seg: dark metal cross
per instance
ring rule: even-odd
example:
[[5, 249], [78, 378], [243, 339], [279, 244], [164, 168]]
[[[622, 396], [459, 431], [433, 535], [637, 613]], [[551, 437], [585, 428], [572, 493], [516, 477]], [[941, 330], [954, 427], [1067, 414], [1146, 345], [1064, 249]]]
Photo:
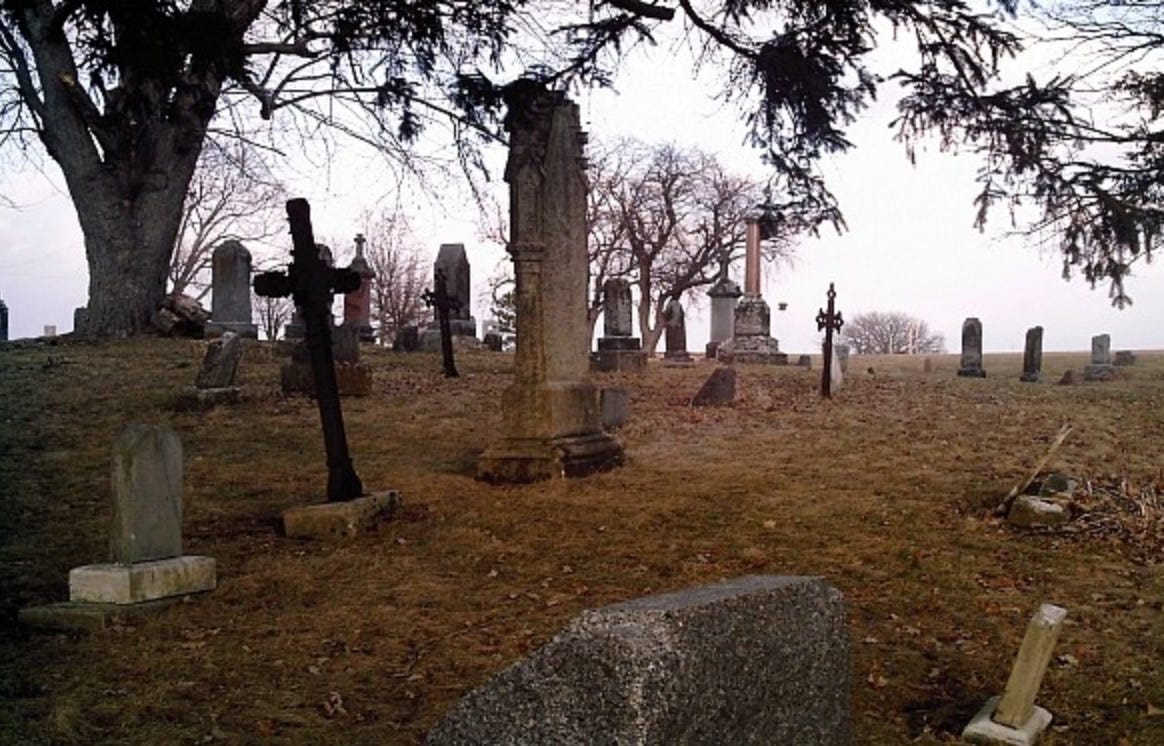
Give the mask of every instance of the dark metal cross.
[[816, 320], [818, 325], [818, 331], [825, 330], [825, 338], [823, 352], [823, 365], [821, 391], [822, 397], [831, 398], [831, 367], [833, 355], [833, 339], [834, 331], [839, 333], [844, 323], [842, 314], [835, 310], [835, 302], [836, 292], [831, 282], [827, 295], [827, 312], [823, 309], [819, 310]]
[[262, 273], [254, 278], [255, 293], [264, 297], [292, 297], [305, 324], [305, 342], [309, 352], [327, 457], [328, 475], [327, 502], [344, 502], [360, 497], [363, 493], [362, 484], [354, 469], [349, 453], [338, 390], [332, 349], [330, 313], [335, 293], [349, 293], [360, 286], [361, 277], [350, 269], [330, 267], [321, 260], [314, 238], [310, 217], [310, 206], [305, 199], [291, 199], [286, 204], [293, 244], [292, 260], [286, 272], [277, 271]]
[[444, 271], [438, 268], [435, 272], [434, 282], [435, 290], [425, 290], [422, 297], [427, 307], [436, 307], [440, 330], [444, 373], [445, 377], [460, 377], [456, 369], [453, 352], [451, 331], [450, 312], [459, 310], [463, 307], [461, 301], [448, 295], [447, 288], [447, 280]]

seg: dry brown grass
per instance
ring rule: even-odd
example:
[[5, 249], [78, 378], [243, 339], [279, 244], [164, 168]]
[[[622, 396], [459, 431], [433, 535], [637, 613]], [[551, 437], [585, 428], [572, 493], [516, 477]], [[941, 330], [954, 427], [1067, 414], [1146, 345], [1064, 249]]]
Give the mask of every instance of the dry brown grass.
[[[242, 375], [247, 401], [203, 415], [175, 414], [169, 405], [194, 375], [202, 347], [194, 342], [149, 340], [9, 349], [0, 359], [0, 743], [416, 743], [456, 698], [540, 644], [582, 609], [748, 573], [821, 575], [845, 593], [852, 643], [854, 719], [861, 744], [949, 743], [985, 698], [1000, 692], [1030, 614], [1044, 600], [1065, 605], [1071, 614], [1039, 699], [1056, 717], [1045, 744], [1164, 744], [1160, 522], [1146, 499], [1162, 491], [1164, 355], [1145, 354], [1114, 383], [1052, 386], [1067, 367], [1081, 367], [1084, 355], [1047, 355], [1044, 385], [1020, 384], [1018, 356], [986, 356], [987, 380], [956, 379], [956, 357], [938, 357], [928, 376], [917, 358], [854, 359], [845, 389], [834, 402], [818, 399], [815, 370], [741, 368], [739, 401], [732, 408], [704, 410], [685, 406], [710, 366], [678, 371], [653, 365], [644, 379], [600, 379], [631, 387], [634, 421], [620, 433], [630, 458], [626, 468], [583, 480], [494, 488], [472, 479], [476, 455], [498, 435], [500, 393], [509, 380], [509, 355], [461, 354], [461, 380], [443, 380], [436, 356], [371, 352], [377, 394], [344, 404], [355, 464], [367, 488], [403, 491], [403, 516], [345, 545], [290, 541], [277, 532], [281, 509], [322, 500], [324, 456], [313, 402], [277, 396], [277, 357], [266, 347], [250, 347]], [[218, 558], [220, 589], [141, 623], [90, 636], [29, 633], [14, 623], [17, 608], [65, 599], [68, 568], [105, 558], [110, 444], [124, 423], [169, 422], [186, 446], [186, 550]], [[1035, 462], [1064, 421], [1076, 428], [1052, 465], [1096, 486], [1121, 485], [1124, 531], [1032, 532], [1014, 529], [990, 516], [990, 508]]]

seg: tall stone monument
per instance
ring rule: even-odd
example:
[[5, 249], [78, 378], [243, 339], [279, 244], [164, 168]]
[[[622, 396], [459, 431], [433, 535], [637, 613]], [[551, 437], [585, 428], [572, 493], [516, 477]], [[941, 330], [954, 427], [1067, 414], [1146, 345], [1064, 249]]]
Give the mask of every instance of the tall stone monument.
[[0, 341], [8, 341], [9, 335], [8, 326], [8, 308], [5, 302], [0, 298]]
[[493, 482], [525, 482], [562, 476], [580, 476], [622, 464], [622, 447], [601, 428], [598, 391], [587, 378], [589, 340], [587, 314], [588, 257], [586, 215], [587, 187], [583, 149], [587, 137], [580, 129], [578, 107], [560, 91], [549, 91], [533, 81], [522, 81], [507, 90], [506, 130], [511, 134], [505, 176], [510, 192], [510, 253], [515, 269], [517, 342], [514, 381], [503, 393], [504, 437], [480, 455], [478, 477]]
[[633, 336], [632, 323], [632, 300], [630, 284], [626, 279], [607, 279], [603, 285], [603, 299], [604, 335], [598, 339], [596, 352], [591, 355], [591, 369], [595, 371], [623, 371], [642, 372], [646, 365], [646, 355], [642, 348], [640, 339]]
[[957, 376], [968, 377], [975, 377], [986, 378], [986, 373], [982, 365], [982, 325], [979, 319], [975, 317], [970, 317], [964, 320], [962, 332], [962, 348], [960, 360], [960, 366], [957, 372]]
[[[449, 319], [451, 336], [458, 337], [476, 338], [477, 322], [470, 312], [471, 278], [470, 267], [464, 245], [459, 242], [440, 245], [437, 258], [434, 263], [434, 290], [436, 286], [436, 277], [438, 272], [443, 273], [447, 293], [452, 302]], [[441, 341], [439, 317], [435, 317], [420, 334], [420, 350], [431, 352], [440, 351]]]
[[1043, 327], [1036, 326], [1029, 329], [1026, 333], [1023, 362], [1023, 370], [1019, 380], [1025, 382], [1039, 382], [1041, 373]]
[[687, 349], [686, 339], [685, 316], [684, 310], [678, 299], [672, 299], [667, 304], [664, 310], [664, 333], [665, 339], [664, 366], [690, 366], [694, 361]]
[[366, 239], [363, 234], [357, 234], [354, 240], [356, 253], [348, 268], [361, 278], [360, 288], [344, 295], [344, 324], [352, 326], [357, 330], [357, 335], [360, 342], [375, 342], [375, 333], [370, 323], [371, 317], [371, 300], [372, 284], [376, 275], [367, 262], [365, 255]]
[[709, 341], [706, 346], [706, 359], [715, 359], [720, 345], [734, 336], [734, 318], [737, 305], [742, 292], [738, 284], [728, 277], [728, 262], [722, 262], [719, 277], [714, 285], [706, 293], [711, 299], [711, 311]]
[[257, 326], [252, 322], [251, 285], [252, 255], [238, 240], [227, 240], [214, 249], [212, 259], [212, 289], [211, 318], [205, 329], [207, 336], [221, 336], [224, 332], [231, 331], [242, 337], [257, 338], [258, 334]]
[[1112, 363], [1110, 335], [1106, 334], [1092, 336], [1091, 345], [1091, 362], [1084, 369], [1084, 379], [1089, 381], [1108, 380], [1114, 377], [1115, 371]]
[[743, 296], [735, 306], [733, 335], [730, 340], [721, 343], [716, 356], [725, 362], [760, 363], [786, 365], [788, 361], [787, 355], [779, 350], [778, 341], [770, 335], [770, 308], [761, 295], [761, 244], [766, 236], [766, 230], [771, 218], [766, 205], [761, 205], [746, 216], [745, 286]]

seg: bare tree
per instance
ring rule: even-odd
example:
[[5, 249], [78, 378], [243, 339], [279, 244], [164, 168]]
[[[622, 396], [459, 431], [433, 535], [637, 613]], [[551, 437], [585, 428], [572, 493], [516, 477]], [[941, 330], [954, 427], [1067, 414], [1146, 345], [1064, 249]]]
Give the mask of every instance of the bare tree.
[[418, 322], [423, 308], [422, 294], [425, 288], [425, 274], [419, 247], [406, 219], [398, 213], [384, 212], [366, 227], [367, 241], [365, 255], [370, 268], [376, 275], [372, 284], [372, 315], [377, 320], [380, 343], [390, 345], [398, 329]]
[[293, 301], [288, 297], [266, 297], [252, 294], [252, 307], [258, 319], [258, 324], [265, 338], [269, 341], [276, 340], [282, 327], [290, 321], [294, 312]]
[[232, 239], [252, 244], [274, 236], [284, 228], [283, 208], [286, 197], [285, 189], [271, 174], [255, 147], [240, 139], [211, 139], [201, 154], [196, 171], [189, 186], [169, 268], [170, 291], [202, 299], [210, 289], [209, 271], [215, 249], [224, 241]]
[[842, 342], [849, 344], [857, 354], [920, 354], [941, 353], [945, 351], [945, 341], [943, 335], [931, 332], [925, 321], [901, 312], [882, 312], [875, 311], [857, 314], [844, 325]]

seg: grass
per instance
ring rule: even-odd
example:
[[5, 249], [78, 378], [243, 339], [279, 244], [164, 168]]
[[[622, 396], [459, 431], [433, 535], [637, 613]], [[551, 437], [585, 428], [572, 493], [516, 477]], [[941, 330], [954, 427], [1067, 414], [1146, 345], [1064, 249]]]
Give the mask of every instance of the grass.
[[[1164, 354], [1145, 353], [1114, 382], [1054, 386], [1064, 370], [1083, 367], [1086, 355], [1047, 354], [1041, 385], [1019, 383], [1020, 357], [986, 355], [987, 380], [955, 378], [956, 356], [937, 356], [928, 375], [920, 359], [854, 357], [841, 395], [823, 402], [816, 392], [819, 369], [742, 367], [735, 406], [695, 410], [686, 404], [710, 369], [650, 368], [645, 377], [596, 376], [597, 383], [630, 387], [633, 420], [618, 433], [629, 455], [625, 468], [585, 479], [496, 488], [473, 480], [475, 458], [498, 435], [500, 394], [511, 378], [511, 355], [462, 352], [459, 380], [444, 380], [437, 356], [366, 352], [376, 380], [374, 396], [343, 401], [355, 464], [367, 489], [401, 489], [405, 506], [398, 519], [346, 544], [291, 541], [278, 532], [282, 509], [323, 500], [324, 456], [314, 401], [282, 398], [277, 390], [279, 355], [265, 344], [249, 346], [240, 374], [246, 400], [205, 414], [175, 413], [172, 402], [193, 379], [204, 346], [194, 341], [138, 340], [96, 345], [63, 340], [57, 345], [9, 346], [0, 356], [0, 743], [416, 743], [457, 698], [544, 642], [582, 609], [751, 573], [820, 575], [844, 593], [849, 616], [854, 721], [860, 744], [952, 743], [975, 710], [1003, 687], [1028, 619], [1042, 601], [1064, 605], [1070, 613], [1038, 701], [1056, 715], [1045, 744], [1164, 744], [1162, 521], [1158, 498], [1164, 486]], [[36, 634], [15, 625], [17, 608], [66, 599], [68, 569], [108, 557], [110, 444], [129, 422], [169, 423], [185, 447], [185, 551], [218, 559], [219, 589], [150, 618], [95, 635]], [[993, 517], [991, 509], [1034, 465], [1064, 421], [1075, 428], [1050, 465], [1081, 482], [1080, 517], [1062, 530], [1022, 530]]]

